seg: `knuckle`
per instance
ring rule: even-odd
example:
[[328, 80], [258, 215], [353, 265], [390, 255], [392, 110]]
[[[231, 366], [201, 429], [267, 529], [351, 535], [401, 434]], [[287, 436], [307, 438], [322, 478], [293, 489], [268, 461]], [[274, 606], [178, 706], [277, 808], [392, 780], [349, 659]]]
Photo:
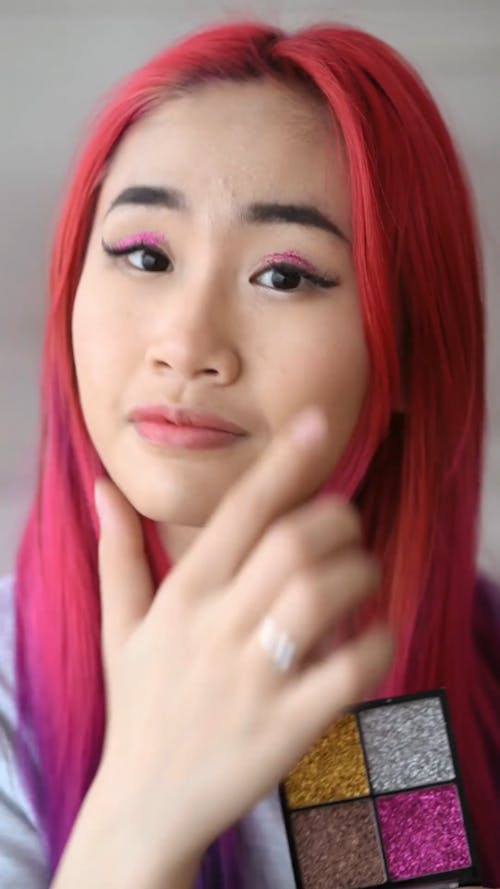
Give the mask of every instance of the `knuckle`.
[[348, 690], [348, 694], [350, 698], [356, 697], [358, 690], [364, 687], [367, 680], [367, 667], [363, 660], [356, 654], [352, 653], [349, 660], [346, 665], [345, 676], [345, 683]]
[[282, 520], [275, 525], [270, 532], [271, 546], [288, 562], [298, 568], [308, 565], [313, 557], [313, 553], [311, 544], [303, 530], [297, 523], [289, 520]]
[[366, 582], [370, 585], [378, 585], [382, 579], [382, 569], [379, 561], [375, 555], [367, 553], [363, 557], [363, 569]]
[[312, 570], [305, 570], [296, 575], [292, 583], [292, 592], [300, 613], [306, 622], [316, 618], [324, 611], [325, 599], [319, 581], [317, 573]]
[[355, 539], [361, 539], [363, 531], [361, 515], [358, 509], [351, 503], [347, 502], [339, 505], [337, 509], [337, 517], [339, 518], [347, 537]]
[[372, 555], [363, 551], [358, 551], [355, 556], [350, 558], [346, 563], [345, 568], [348, 575], [349, 581], [354, 589], [365, 590], [371, 590], [379, 584], [381, 579], [381, 569], [378, 560]]
[[362, 688], [364, 688], [371, 673], [370, 665], [359, 649], [359, 645], [347, 645], [341, 652], [337, 664], [338, 672], [337, 674], [339, 686], [342, 686], [345, 697], [349, 699], [354, 699]]

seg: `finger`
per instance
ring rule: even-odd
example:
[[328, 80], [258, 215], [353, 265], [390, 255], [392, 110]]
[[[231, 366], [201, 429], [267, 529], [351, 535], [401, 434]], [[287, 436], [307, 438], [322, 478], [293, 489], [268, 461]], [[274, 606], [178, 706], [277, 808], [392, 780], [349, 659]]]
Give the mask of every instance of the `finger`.
[[345, 549], [351, 550], [362, 542], [362, 531], [360, 515], [352, 505], [334, 495], [300, 507], [292, 513], [276, 522], [259, 542], [238, 573], [231, 593], [235, 625], [243, 629], [251, 628], [268, 611], [285, 585], [296, 575], [304, 575], [305, 582], [323, 560]]
[[101, 478], [96, 481], [95, 496], [100, 525], [98, 551], [101, 606], [101, 637], [104, 664], [108, 666], [115, 652], [126, 640], [132, 631], [147, 613], [154, 596], [153, 584], [144, 548], [142, 527], [138, 514], [110, 478]]
[[[380, 580], [380, 569], [375, 559], [359, 549], [355, 555], [352, 551], [321, 566], [298, 575], [290, 580], [265, 618], [265, 624], [260, 623], [250, 644], [258, 642], [262, 633], [271, 634], [277, 639], [277, 634], [285, 634], [287, 649], [294, 658], [295, 669], [300, 669], [302, 661], [341, 617], [351, 610], [376, 589]], [[262, 669], [267, 669], [259, 651], [258, 662]]]
[[393, 634], [384, 625], [371, 628], [361, 635], [321, 661], [315, 663], [303, 671], [285, 690], [281, 700], [279, 717], [290, 720], [289, 724], [294, 726], [302, 736], [300, 740], [304, 747], [312, 743], [347, 709], [360, 702], [375, 689], [386, 673], [393, 659], [395, 646]]
[[317, 409], [312, 409], [299, 416], [300, 424], [293, 423], [280, 433], [258, 461], [235, 483], [224, 497], [210, 520], [173, 573], [189, 589], [202, 594], [229, 581], [243, 560], [255, 545], [265, 529], [277, 516], [311, 495], [321, 481], [318, 465], [318, 455], [326, 448], [327, 428], [325, 416]]

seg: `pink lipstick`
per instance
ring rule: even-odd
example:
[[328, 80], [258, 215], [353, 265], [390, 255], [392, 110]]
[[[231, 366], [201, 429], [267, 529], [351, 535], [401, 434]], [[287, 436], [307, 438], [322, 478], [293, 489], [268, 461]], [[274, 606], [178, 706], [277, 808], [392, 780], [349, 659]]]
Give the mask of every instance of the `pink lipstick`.
[[233, 444], [245, 437], [246, 433], [240, 426], [222, 417], [200, 410], [192, 410], [177, 405], [157, 404], [138, 407], [129, 412], [129, 418], [134, 424], [139, 435], [154, 444], [191, 449], [209, 449]]

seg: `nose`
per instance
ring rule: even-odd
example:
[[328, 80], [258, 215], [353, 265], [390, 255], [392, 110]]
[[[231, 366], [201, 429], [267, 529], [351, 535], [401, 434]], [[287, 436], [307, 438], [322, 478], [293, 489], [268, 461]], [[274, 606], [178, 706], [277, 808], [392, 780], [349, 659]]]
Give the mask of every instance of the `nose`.
[[198, 288], [178, 293], [174, 298], [171, 292], [166, 297], [169, 302], [169, 308], [161, 320], [161, 332], [158, 334], [158, 325], [147, 349], [147, 359], [155, 372], [175, 378], [178, 383], [199, 378], [210, 378], [213, 385], [226, 386], [234, 383], [240, 374], [241, 362], [234, 325], [230, 320], [230, 309], [221, 292], [213, 297], [213, 288]]

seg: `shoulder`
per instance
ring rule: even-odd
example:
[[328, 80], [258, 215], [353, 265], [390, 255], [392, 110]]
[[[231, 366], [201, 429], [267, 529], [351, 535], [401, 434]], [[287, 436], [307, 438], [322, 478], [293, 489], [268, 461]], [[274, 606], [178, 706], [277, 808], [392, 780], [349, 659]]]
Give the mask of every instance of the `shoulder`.
[[17, 765], [14, 751], [17, 725], [16, 679], [15, 668], [15, 580], [13, 574], [0, 578], [0, 790], [5, 790], [8, 782], [12, 791], [19, 795], [20, 791], [17, 779]]
[[34, 889], [45, 889], [49, 884], [47, 868], [44, 858], [43, 846], [35, 824], [35, 817], [31, 804], [18, 773], [15, 755], [15, 744], [17, 717], [15, 693], [15, 600], [14, 596], [15, 580], [13, 575], [0, 577], [0, 887], [30, 886]]
[[13, 639], [14, 621], [14, 602], [15, 576], [11, 574], [0, 576], [0, 645], [12, 643]]
[[0, 576], [0, 640], [4, 636], [7, 628], [6, 621], [12, 625], [12, 610], [14, 595], [15, 578], [13, 574]]
[[14, 589], [14, 575], [7, 575], [0, 578], [0, 724], [2, 729], [0, 736], [2, 740], [6, 729], [13, 725], [14, 711], [14, 672], [15, 656]]

